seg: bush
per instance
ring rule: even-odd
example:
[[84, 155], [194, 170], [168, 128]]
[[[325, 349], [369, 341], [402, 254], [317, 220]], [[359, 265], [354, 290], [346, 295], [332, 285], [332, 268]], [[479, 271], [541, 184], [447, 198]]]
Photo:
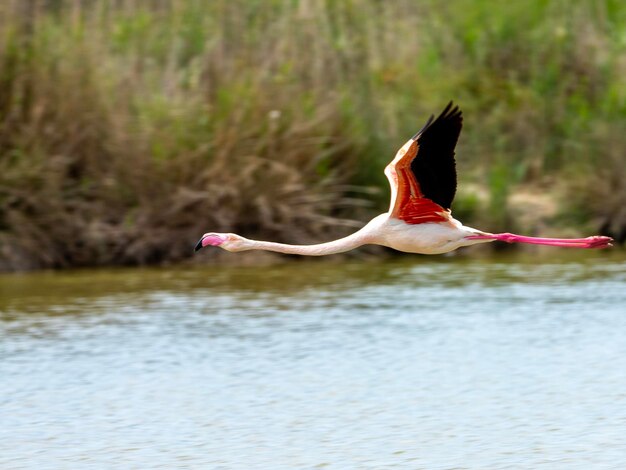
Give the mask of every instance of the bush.
[[[558, 181], [558, 189], [576, 192], [580, 204], [607, 227], [624, 227], [624, 220], [605, 223], [606, 212], [594, 190], [603, 171], [618, 173], [625, 166], [626, 70], [626, 9], [620, 1], [547, 2], [536, 0], [521, 3], [457, 0], [448, 3], [364, 0], [312, 2], [200, 1], [92, 2], [31, 0], [0, 5], [0, 269], [116, 264], [140, 264], [179, 260], [190, 255], [189, 246], [205, 231], [240, 231], [247, 235], [302, 242], [336, 235], [334, 226], [354, 226], [345, 217], [370, 216], [354, 189], [386, 185], [382, 170], [397, 149], [431, 115], [453, 98], [466, 112], [466, 128], [458, 148], [461, 183], [472, 181], [490, 190], [494, 226], [507, 229], [506, 200], [512, 186]], [[623, 208], [625, 192], [619, 184], [610, 194]], [[386, 210], [386, 188], [373, 203], [376, 210]]]

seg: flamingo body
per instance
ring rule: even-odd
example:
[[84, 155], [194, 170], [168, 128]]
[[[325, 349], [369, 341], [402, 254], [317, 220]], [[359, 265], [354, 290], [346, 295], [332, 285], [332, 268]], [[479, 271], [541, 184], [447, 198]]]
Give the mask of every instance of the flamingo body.
[[473, 239], [467, 237], [485, 235], [485, 233], [462, 225], [460, 222], [450, 217], [444, 222], [428, 222], [417, 224], [411, 224], [399, 219], [392, 217], [388, 214], [381, 214], [370, 222], [365, 228], [369, 232], [373, 244], [379, 244], [402, 252], [424, 254], [440, 254], [455, 250], [461, 247], [493, 241], [489, 239]]
[[450, 208], [456, 192], [457, 181], [455, 165], [454, 150], [462, 128], [462, 112], [450, 102], [436, 120], [432, 115], [424, 127], [400, 148], [395, 157], [385, 169], [391, 191], [389, 211], [374, 218], [360, 230], [344, 238], [314, 245], [295, 245], [253, 240], [231, 233], [205, 233], [196, 246], [196, 251], [206, 246], [218, 246], [229, 251], [242, 251], [256, 249], [301, 255], [318, 256], [347, 251], [366, 244], [376, 244], [386, 246], [402, 252], [426, 254], [441, 254], [466, 246], [497, 241], [577, 248], [603, 248], [611, 246], [612, 238], [600, 236], [572, 239], [538, 238], [506, 233], [494, 234], [467, 227], [452, 217]]

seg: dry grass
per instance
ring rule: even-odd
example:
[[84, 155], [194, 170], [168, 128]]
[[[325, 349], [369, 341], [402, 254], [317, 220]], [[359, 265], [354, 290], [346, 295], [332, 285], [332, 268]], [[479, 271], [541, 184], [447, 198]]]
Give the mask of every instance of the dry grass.
[[[179, 260], [190, 255], [189, 247], [204, 230], [232, 231], [286, 241], [308, 241], [334, 235], [332, 228], [363, 210], [353, 187], [386, 185], [381, 169], [400, 144], [420, 126], [424, 118], [452, 98], [461, 103], [468, 119], [458, 153], [462, 178], [487, 187], [491, 203], [474, 211], [493, 229], [509, 227], [508, 195], [515, 184], [543, 184], [568, 174], [565, 186], [575, 193], [590, 219], [622, 231], [626, 220], [602, 204], [608, 193], [619, 207], [626, 206], [622, 176], [616, 185], [604, 185], [603, 171], [614, 176], [625, 168], [626, 66], [626, 8], [619, 1], [569, 3], [534, 1], [519, 3], [458, 0], [453, 2], [302, 1], [120, 1], [112, 2], [17, 0], [0, 4], [0, 270], [107, 264], [140, 264]], [[383, 208], [386, 191], [381, 191], [378, 208]]]

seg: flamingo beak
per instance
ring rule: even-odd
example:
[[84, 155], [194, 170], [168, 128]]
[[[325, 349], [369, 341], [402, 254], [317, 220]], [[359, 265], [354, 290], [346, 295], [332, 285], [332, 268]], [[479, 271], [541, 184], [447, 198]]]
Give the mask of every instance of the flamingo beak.
[[206, 234], [201, 238], [195, 246], [194, 251], [197, 252], [202, 248], [208, 246], [218, 246], [225, 242], [227, 238], [214, 234]]

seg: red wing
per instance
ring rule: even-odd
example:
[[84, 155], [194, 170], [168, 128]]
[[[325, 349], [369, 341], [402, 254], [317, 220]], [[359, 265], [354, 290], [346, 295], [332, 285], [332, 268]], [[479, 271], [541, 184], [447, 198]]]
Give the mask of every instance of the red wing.
[[397, 153], [395, 158], [385, 169], [385, 173], [390, 183], [391, 189], [391, 200], [389, 212], [390, 216], [404, 221], [410, 224], [416, 224], [430, 222], [443, 222], [449, 220], [449, 211], [429, 199], [424, 197], [419, 184], [411, 168], [411, 164], [418, 152], [419, 146], [417, 141], [410, 139]]
[[394, 159], [384, 171], [390, 182], [392, 192], [391, 196], [390, 215], [411, 224], [430, 222], [439, 222], [450, 220], [450, 208], [456, 192], [457, 181], [454, 152], [462, 127], [462, 111], [450, 102], [435, 120], [433, 115], [421, 130], [399, 150]]

